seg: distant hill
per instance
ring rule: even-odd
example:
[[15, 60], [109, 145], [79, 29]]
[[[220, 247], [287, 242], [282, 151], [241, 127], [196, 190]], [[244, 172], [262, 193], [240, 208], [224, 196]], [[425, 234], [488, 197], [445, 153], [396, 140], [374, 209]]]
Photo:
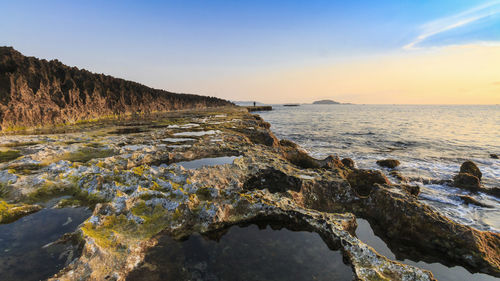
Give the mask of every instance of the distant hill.
[[341, 103], [332, 100], [326, 99], [324, 100], [314, 101], [313, 104], [339, 104]]
[[164, 111], [186, 109], [197, 109], [210, 107], [234, 105], [228, 101], [213, 97], [202, 96], [189, 94], [178, 94], [162, 90], [150, 88], [135, 82], [125, 80], [102, 74], [95, 74], [83, 69], [67, 66], [56, 60], [49, 61], [32, 57], [26, 57], [11, 47], [0, 47], [0, 125], [2, 129], [17, 126], [32, 126], [62, 123], [68, 121], [76, 121], [82, 119], [95, 118], [105, 115], [135, 113], [149, 113], [157, 111]]

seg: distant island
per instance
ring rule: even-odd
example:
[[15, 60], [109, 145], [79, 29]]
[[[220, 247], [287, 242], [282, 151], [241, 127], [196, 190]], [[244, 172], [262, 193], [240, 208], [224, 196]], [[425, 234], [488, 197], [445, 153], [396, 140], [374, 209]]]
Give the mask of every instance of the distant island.
[[314, 101], [313, 104], [339, 104], [341, 103], [332, 100], [326, 99], [324, 100]]
[[341, 103], [333, 100], [325, 99], [323, 100], [315, 101], [311, 104], [335, 104], [346, 105], [350, 105], [353, 103]]

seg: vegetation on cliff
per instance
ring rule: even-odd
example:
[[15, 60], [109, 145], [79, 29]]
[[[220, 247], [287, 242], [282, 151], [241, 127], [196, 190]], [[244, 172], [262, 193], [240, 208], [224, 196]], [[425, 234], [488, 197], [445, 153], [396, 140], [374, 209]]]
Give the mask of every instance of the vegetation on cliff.
[[177, 94], [162, 90], [153, 89], [137, 83], [102, 74], [95, 74], [83, 69], [67, 66], [56, 60], [49, 61], [32, 57], [27, 57], [10, 47], [0, 47], [0, 125], [2, 130], [11, 129], [22, 129], [26, 127], [73, 122], [105, 116], [117, 116], [125, 114], [138, 114], [185, 109], [196, 109], [232, 105], [230, 102], [218, 98], [187, 94]]

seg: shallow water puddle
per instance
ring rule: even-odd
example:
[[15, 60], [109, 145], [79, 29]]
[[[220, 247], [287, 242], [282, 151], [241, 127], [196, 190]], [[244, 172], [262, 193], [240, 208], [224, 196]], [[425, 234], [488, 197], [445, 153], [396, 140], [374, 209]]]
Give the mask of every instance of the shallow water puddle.
[[160, 140], [164, 142], [169, 142], [173, 143], [178, 142], [183, 142], [196, 141], [196, 139], [190, 138], [164, 138]]
[[0, 225], [0, 278], [2, 281], [15, 280], [43, 280], [53, 275], [63, 268], [65, 264], [75, 258], [78, 253], [70, 251], [75, 248], [62, 244], [45, 247], [44, 246], [59, 239], [63, 234], [74, 231], [76, 227], [91, 215], [91, 211], [85, 208], [64, 208], [60, 209], [44, 209], [38, 212], [20, 219], [18, 221], [8, 224]]
[[182, 242], [176, 241], [167, 236], [160, 238], [159, 244], [146, 255], [144, 265], [132, 273], [127, 280], [263, 280], [353, 280], [353, 273], [351, 267], [343, 263], [341, 251], [331, 251], [317, 233], [284, 229], [274, 230], [270, 227], [259, 229], [255, 224], [245, 227], [234, 226], [219, 234], [213, 235], [215, 240], [211, 240], [198, 234], [190, 236], [187, 240]]
[[175, 136], [197, 136], [214, 135], [220, 133], [220, 131], [218, 130], [209, 130], [207, 131], [200, 131], [182, 132], [172, 134]]
[[206, 158], [198, 159], [190, 161], [186, 161], [175, 163], [178, 165], [182, 166], [187, 169], [196, 169], [200, 168], [204, 166], [211, 166], [228, 164], [232, 164], [236, 158], [239, 158], [236, 156], [222, 156], [224, 157]]
[[440, 281], [455, 281], [459, 280], [482, 281], [499, 280], [499, 279], [489, 275], [478, 273], [471, 273], [464, 268], [459, 266], [448, 267], [440, 263], [428, 263], [421, 261], [417, 262], [406, 259], [402, 260], [397, 258], [382, 239], [375, 235], [368, 221], [367, 220], [358, 218], [357, 221], [358, 226], [356, 230], [356, 235], [359, 239], [372, 247], [379, 253], [390, 259], [398, 261], [405, 264], [411, 265], [431, 271], [436, 279]]

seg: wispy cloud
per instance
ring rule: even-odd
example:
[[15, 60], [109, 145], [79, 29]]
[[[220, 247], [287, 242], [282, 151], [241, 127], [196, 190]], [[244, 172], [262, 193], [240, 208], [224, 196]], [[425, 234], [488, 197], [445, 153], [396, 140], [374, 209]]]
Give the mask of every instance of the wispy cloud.
[[402, 48], [408, 50], [417, 49], [419, 44], [428, 38], [441, 33], [460, 27], [468, 25], [484, 18], [498, 14], [500, 14], [500, 0], [495, 0], [469, 9], [460, 13], [429, 22], [421, 26], [421, 34], [418, 36], [411, 42]]

